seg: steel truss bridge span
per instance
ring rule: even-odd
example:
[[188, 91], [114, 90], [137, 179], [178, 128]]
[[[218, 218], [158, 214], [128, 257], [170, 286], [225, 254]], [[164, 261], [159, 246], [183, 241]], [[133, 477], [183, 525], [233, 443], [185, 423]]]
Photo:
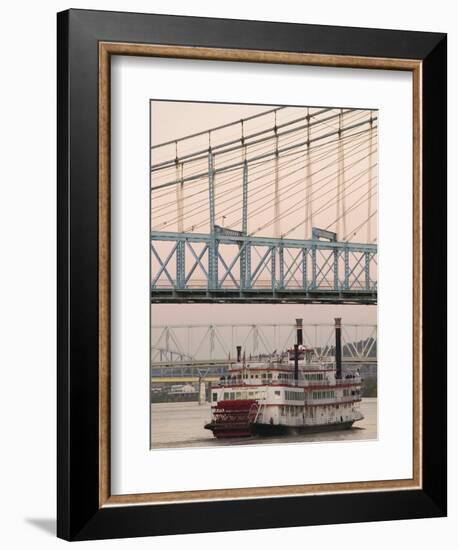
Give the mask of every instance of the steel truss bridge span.
[[[229, 366], [234, 363], [236, 346], [241, 345], [246, 357], [267, 355], [290, 348], [294, 343], [296, 336], [296, 325], [288, 323], [227, 324], [221, 323], [209, 325], [202, 324], [186, 325], [153, 325], [151, 332], [151, 372], [153, 377], [194, 376], [218, 376], [226, 373]], [[377, 365], [377, 325], [345, 324], [342, 327], [342, 342], [343, 362], [349, 365]], [[304, 344], [313, 349], [316, 356], [321, 359], [332, 358], [334, 354], [334, 324], [304, 324], [303, 329]]]
[[[161, 232], [152, 232], [151, 237], [152, 256], [157, 260], [158, 266], [151, 285], [151, 302], [158, 302], [244, 302], [248, 301], [314, 303], [346, 303], [375, 304], [377, 299], [377, 245], [311, 240], [280, 239], [237, 235], [220, 235], [217, 239], [205, 234], [181, 234]], [[161, 253], [161, 244], [167, 245], [165, 258]]]

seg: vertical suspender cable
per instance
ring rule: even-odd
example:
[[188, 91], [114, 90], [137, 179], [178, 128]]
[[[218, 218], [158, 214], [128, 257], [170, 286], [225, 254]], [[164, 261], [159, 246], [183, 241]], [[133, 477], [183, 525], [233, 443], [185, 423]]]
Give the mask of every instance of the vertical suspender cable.
[[370, 120], [370, 128], [368, 144], [369, 149], [368, 154], [369, 169], [368, 174], [368, 188], [367, 211], [367, 243], [371, 243], [372, 241], [371, 221], [372, 213], [372, 201], [371, 196], [370, 189], [373, 173], [373, 122], [372, 113], [371, 111]]
[[176, 178], [176, 196], [177, 218], [177, 228], [178, 232], [183, 232], [183, 227], [182, 204], [182, 184], [180, 183], [182, 179], [182, 163], [179, 163], [178, 156], [178, 144], [175, 140], [175, 156]]
[[310, 142], [311, 138], [310, 117], [310, 110], [307, 106], [307, 142], [306, 165], [305, 197], [305, 216], [304, 239], [311, 239], [312, 235], [313, 220], [312, 197], [312, 178], [311, 163]]
[[246, 159], [243, 165], [243, 204], [242, 211], [243, 209], [242, 216], [242, 231], [244, 235], [247, 235], [248, 229], [247, 221], [248, 215], [248, 164]]
[[338, 145], [338, 161], [337, 184], [337, 214], [338, 218], [337, 227], [337, 231], [338, 239], [341, 239], [346, 233], [345, 201], [345, 185], [344, 162], [344, 149], [342, 135], [343, 114], [341, 109], [339, 116]]
[[182, 233], [184, 229], [183, 228], [183, 213], [184, 208], [183, 201], [183, 163], [178, 161], [178, 145], [175, 141], [176, 159], [175, 157], [176, 173], [176, 192], [177, 214], [177, 226], [178, 232]]
[[217, 254], [217, 245], [215, 227], [215, 201], [214, 178], [214, 171], [215, 167], [214, 162], [214, 158], [211, 146], [211, 132], [209, 132], [208, 166], [209, 186], [209, 191], [210, 231], [211, 239], [209, 244], [208, 253], [209, 264], [208, 268], [209, 272], [209, 288], [213, 289], [217, 288], [218, 283]]
[[[342, 225], [343, 235], [346, 235], [347, 226], [346, 221], [346, 185], [345, 162], [345, 143], [341, 134], [339, 143], [340, 151], [340, 169], [342, 181]], [[342, 127], [344, 124], [344, 117], [343, 110], [341, 110], [341, 121]]]
[[279, 191], [279, 151], [278, 153], [279, 140], [277, 128], [277, 122], [276, 111], [275, 114], [275, 122], [274, 126], [275, 142], [275, 147], [274, 170], [275, 174], [274, 183], [274, 207], [275, 229], [275, 237], [280, 239], [280, 214]]
[[243, 119], [239, 122], [241, 122], [241, 143], [242, 147], [241, 148], [241, 158], [242, 164], [246, 159], [246, 147], [244, 133], [244, 121]]
[[241, 120], [241, 142], [242, 146], [241, 153], [243, 166], [242, 171], [242, 233], [246, 236], [248, 231], [247, 220], [248, 212], [247, 208], [248, 204], [248, 173], [247, 154], [247, 150], [245, 142], [244, 133], [244, 122], [245, 121]]
[[209, 218], [210, 226], [210, 233], [213, 234], [215, 230], [215, 201], [214, 178], [214, 158], [211, 146], [211, 133], [209, 130], [209, 137], [208, 160], [209, 189], [209, 210], [210, 220]]
[[[247, 151], [244, 135], [244, 130], [243, 119], [241, 125], [242, 163], [243, 161], [242, 182], [242, 234], [247, 237], [248, 229], [248, 174]], [[250, 267], [248, 264], [248, 243], [246, 242], [242, 245], [243, 247], [240, 253], [240, 287], [241, 289], [249, 286], [250, 277], [251, 275], [249, 272]]]
[[180, 231], [183, 232], [184, 210], [184, 165], [185, 164], [181, 163], [180, 178], [180, 195], [181, 199], [180, 204], [181, 228]]
[[341, 186], [340, 163], [340, 149], [341, 127], [341, 112], [338, 119], [338, 136], [337, 159], [337, 190], [336, 213], [336, 220], [337, 224], [336, 226], [337, 240], [340, 240], [342, 238], [341, 227]]

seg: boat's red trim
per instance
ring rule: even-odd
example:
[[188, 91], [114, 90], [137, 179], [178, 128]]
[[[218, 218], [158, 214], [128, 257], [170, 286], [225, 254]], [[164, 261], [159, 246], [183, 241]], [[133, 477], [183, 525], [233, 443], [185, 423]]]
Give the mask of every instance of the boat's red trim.
[[289, 388], [293, 388], [306, 391], [312, 391], [324, 389], [345, 388], [353, 386], [361, 385], [361, 381], [349, 382], [348, 383], [335, 385], [323, 384], [319, 384], [308, 386], [299, 386], [292, 384], [285, 384], [283, 383], [279, 384], [275, 383], [265, 384], [233, 384], [230, 386], [212, 386], [212, 389], [223, 389], [228, 390], [240, 388], [258, 388], [262, 387]]
[[[354, 400], [340, 401], [335, 401], [323, 403], [310, 403], [304, 404], [282, 403], [259, 403], [264, 407], [274, 407], [284, 406], [307, 407], [315, 407], [319, 406], [338, 405], [350, 404], [354, 403], [361, 402], [361, 399], [352, 399]], [[216, 409], [218, 405], [211, 405], [211, 409]]]
[[[267, 367], [244, 367], [230, 368], [228, 372], [251, 371], [249, 372], [256, 371], [265, 371], [272, 372], [270, 371], [281, 372], [288, 372], [290, 373], [295, 371], [293, 366], [289, 368]], [[322, 372], [327, 372], [335, 370], [334, 368], [330, 368], [326, 369], [303, 369], [303, 372], [311, 373]]]

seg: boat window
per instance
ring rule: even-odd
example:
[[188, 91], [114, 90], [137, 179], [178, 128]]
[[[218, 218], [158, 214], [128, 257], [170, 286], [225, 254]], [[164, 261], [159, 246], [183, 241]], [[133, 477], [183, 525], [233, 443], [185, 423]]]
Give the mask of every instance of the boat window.
[[228, 392], [224, 392], [224, 400], [230, 399], [229, 398], [229, 394]]
[[212, 395], [212, 399], [214, 402], [217, 401], [217, 393], [213, 393]]
[[335, 392], [333, 391], [315, 391], [317, 392], [312, 392], [312, 398], [315, 399], [319, 399], [334, 398], [335, 396]]

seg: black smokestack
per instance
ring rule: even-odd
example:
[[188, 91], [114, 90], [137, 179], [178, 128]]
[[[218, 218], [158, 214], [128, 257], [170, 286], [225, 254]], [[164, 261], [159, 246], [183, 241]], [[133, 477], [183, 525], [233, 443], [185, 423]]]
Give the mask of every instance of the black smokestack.
[[241, 354], [242, 346], [238, 345], [237, 347], [236, 345], [237, 355], [237, 362], [240, 362], [241, 360]]
[[335, 318], [335, 351], [336, 373], [336, 379], [342, 379], [342, 360], [341, 337], [341, 318]]
[[303, 345], [303, 333], [302, 326], [303, 320], [301, 319], [296, 319], [297, 339], [297, 343], [299, 346]]
[[298, 366], [298, 360], [299, 356], [298, 349], [298, 344], [294, 344], [294, 379], [297, 385], [299, 371]]

